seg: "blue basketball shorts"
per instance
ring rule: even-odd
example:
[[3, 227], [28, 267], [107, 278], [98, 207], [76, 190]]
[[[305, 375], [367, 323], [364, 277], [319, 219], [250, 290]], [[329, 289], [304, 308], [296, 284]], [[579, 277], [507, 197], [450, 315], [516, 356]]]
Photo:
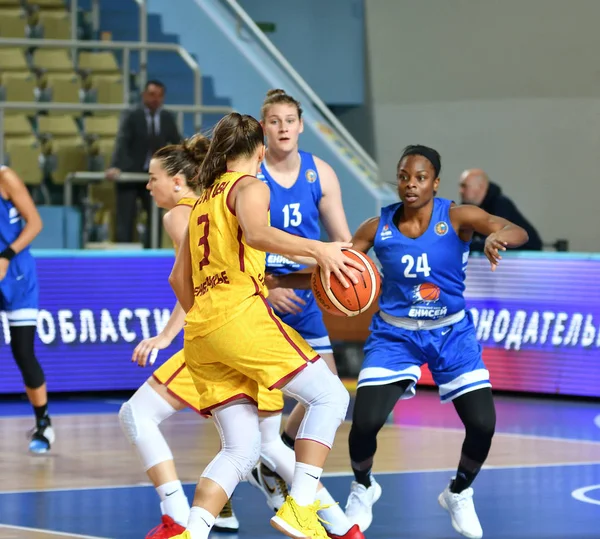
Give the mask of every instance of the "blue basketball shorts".
[[22, 265], [15, 263], [16, 259], [9, 264], [9, 268], [6, 276], [0, 283], [0, 310], [5, 312], [10, 326], [24, 326], [37, 325], [37, 320], [39, 300], [39, 287], [35, 267], [29, 267], [29, 265]]
[[434, 329], [422, 329], [418, 330], [399, 328], [384, 321], [378, 313], [374, 315], [370, 328], [370, 335], [365, 345], [365, 358], [359, 376], [358, 387], [383, 385], [409, 379], [411, 384], [401, 398], [406, 399], [413, 397], [416, 393], [415, 387], [421, 376], [421, 366], [427, 364], [435, 383], [438, 387], [441, 402], [449, 402], [463, 394], [486, 387], [491, 387], [489, 373], [484, 364], [481, 356], [482, 348], [477, 340], [471, 312], [467, 311], [463, 319], [454, 324]]
[[312, 291], [302, 290], [295, 290], [296, 294], [306, 302], [301, 313], [297, 314], [282, 313], [275, 311], [282, 321], [297, 331], [318, 354], [332, 354], [333, 352], [328, 332], [323, 320], [323, 314], [317, 304]]

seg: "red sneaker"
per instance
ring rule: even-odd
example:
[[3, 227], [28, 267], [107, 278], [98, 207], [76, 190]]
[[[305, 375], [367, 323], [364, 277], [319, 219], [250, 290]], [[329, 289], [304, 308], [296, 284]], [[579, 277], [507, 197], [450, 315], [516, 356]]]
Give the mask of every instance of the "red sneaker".
[[340, 536], [328, 533], [329, 538], [334, 539], [365, 539], [365, 537], [357, 524], [353, 525], [344, 535]]
[[171, 517], [167, 515], [163, 515], [161, 524], [152, 529], [147, 535], [145, 539], [168, 539], [176, 536], [181, 534], [185, 531], [185, 527], [182, 526], [175, 522]]

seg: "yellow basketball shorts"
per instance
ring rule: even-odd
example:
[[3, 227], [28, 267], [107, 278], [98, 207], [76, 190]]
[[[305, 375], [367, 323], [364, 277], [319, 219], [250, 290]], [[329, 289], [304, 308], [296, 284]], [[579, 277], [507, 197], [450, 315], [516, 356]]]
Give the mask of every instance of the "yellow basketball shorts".
[[[198, 413], [200, 413], [200, 405], [199, 396], [191, 374], [186, 366], [185, 362], [184, 351], [182, 350], [172, 356], [153, 373], [154, 378], [160, 383], [166, 387], [170, 394]], [[258, 407], [260, 411], [267, 412], [281, 412], [284, 403], [282, 391], [276, 390], [270, 391], [263, 387], [259, 387]]]
[[237, 399], [245, 398], [257, 403], [260, 410], [264, 410], [264, 387], [280, 395], [276, 389], [283, 385], [310, 362], [319, 359], [318, 355], [295, 330], [285, 324], [276, 316], [263, 296], [257, 296], [251, 305], [240, 315], [207, 335], [184, 341], [186, 363], [194, 381], [199, 399], [199, 409], [202, 414], [209, 414], [212, 409]]

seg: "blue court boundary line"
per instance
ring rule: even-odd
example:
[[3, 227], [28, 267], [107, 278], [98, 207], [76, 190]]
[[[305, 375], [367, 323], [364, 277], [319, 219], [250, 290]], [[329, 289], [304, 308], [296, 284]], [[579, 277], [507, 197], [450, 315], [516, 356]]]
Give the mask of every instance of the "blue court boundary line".
[[[115, 489], [154, 488], [151, 482], [144, 482], [135, 484], [123, 485], [102, 485], [96, 486], [74, 487], [69, 488], [65, 487], [56, 488], [0, 491], [0, 496], [16, 495], [23, 494], [37, 494], [61, 492], [82, 491], [108, 490]], [[568, 462], [514, 465], [484, 465], [481, 471], [495, 471], [543, 468], [564, 467], [587, 466], [600, 466], [600, 461], [587, 461], [585, 462]], [[456, 472], [456, 467], [450, 468], [439, 468], [393, 471], [377, 471], [373, 473], [375, 477], [379, 475], [403, 475], [418, 474], [441, 473], [451, 473]], [[354, 477], [353, 471], [345, 472], [326, 472], [322, 474], [321, 478]], [[185, 486], [195, 486], [198, 482], [181, 482]], [[240, 482], [243, 483], [248, 481], [246, 479]]]

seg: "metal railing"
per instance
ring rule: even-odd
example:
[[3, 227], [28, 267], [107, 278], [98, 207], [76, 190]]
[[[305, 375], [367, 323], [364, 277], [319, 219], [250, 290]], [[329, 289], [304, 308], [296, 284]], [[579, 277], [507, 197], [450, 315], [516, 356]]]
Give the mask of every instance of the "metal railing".
[[374, 160], [364, 149], [312, 89], [309, 85], [265, 35], [257, 25], [236, 0], [221, 0], [236, 16], [240, 22], [244, 24], [256, 39], [281, 67], [309, 98], [317, 109], [329, 122], [341, 136], [341, 137], [360, 157], [368, 168], [379, 178], [379, 171], [377, 163]]
[[[123, 76], [123, 98], [125, 103], [130, 103], [130, 57], [131, 51], [169, 51], [178, 54], [194, 73], [194, 105], [200, 106], [202, 102], [202, 80], [199, 66], [189, 53], [182, 47], [176, 44], [120, 41], [74, 40], [35, 39], [15, 38], [0, 38], [0, 47], [45, 48], [68, 48], [75, 52], [82, 49], [123, 50], [123, 57], [121, 69]], [[199, 112], [195, 117], [195, 126], [201, 126], [201, 115]], [[73, 62], [77, 65], [77, 59], [76, 54]]]
[[[132, 107], [125, 103], [119, 104], [77, 103], [78, 104], [44, 102], [12, 102], [0, 101], [0, 163], [4, 162], [4, 110], [32, 110], [39, 111], [58, 110], [68, 112], [120, 112]], [[227, 114], [234, 110], [230, 107], [223, 106], [171, 105], [165, 105], [165, 109], [175, 113], [180, 132], [183, 132], [183, 114], [188, 113], [196, 114], [203, 113]]]
[[[0, 163], [4, 163], [4, 110], [34, 110], [38, 111], [55, 110], [78, 112], [101, 112], [114, 111], [118, 112], [131, 107], [126, 104], [94, 104], [84, 103], [70, 104], [66, 103], [12, 102], [0, 102]], [[96, 183], [107, 180], [103, 172], [91, 172], [79, 171], [70, 174], [66, 177], [64, 185], [64, 203], [68, 206], [73, 205], [73, 185]], [[175, 105], [168, 105], [164, 107], [176, 114], [181, 133], [182, 131], [184, 113], [221, 113], [226, 114], [232, 111], [231, 107], [215, 106]], [[156, 205], [152, 203], [151, 236], [151, 248], [158, 248], [159, 224], [159, 211]], [[109, 181], [124, 181], [147, 182], [147, 174], [133, 173], [122, 173], [118, 179]], [[87, 223], [84, 223], [83, 230], [87, 230]]]
[[[98, 172], [77, 172], [69, 174], [65, 179], [64, 188], [64, 205], [70, 208], [73, 204], [73, 185], [85, 185], [87, 191], [89, 200], [89, 188], [91, 184], [100, 183], [107, 181], [104, 173]], [[159, 219], [160, 210], [156, 204], [152, 202], [151, 207], [151, 215], [147, 215], [151, 225], [150, 235], [150, 246], [154, 249], [158, 249], [160, 220]], [[116, 183], [127, 182], [144, 183], [148, 183], [148, 175], [141, 173], [121, 173], [119, 177], [110, 181]], [[85, 235], [90, 228], [90, 223], [82, 222], [82, 235]], [[87, 244], [84, 236], [82, 244]]]

